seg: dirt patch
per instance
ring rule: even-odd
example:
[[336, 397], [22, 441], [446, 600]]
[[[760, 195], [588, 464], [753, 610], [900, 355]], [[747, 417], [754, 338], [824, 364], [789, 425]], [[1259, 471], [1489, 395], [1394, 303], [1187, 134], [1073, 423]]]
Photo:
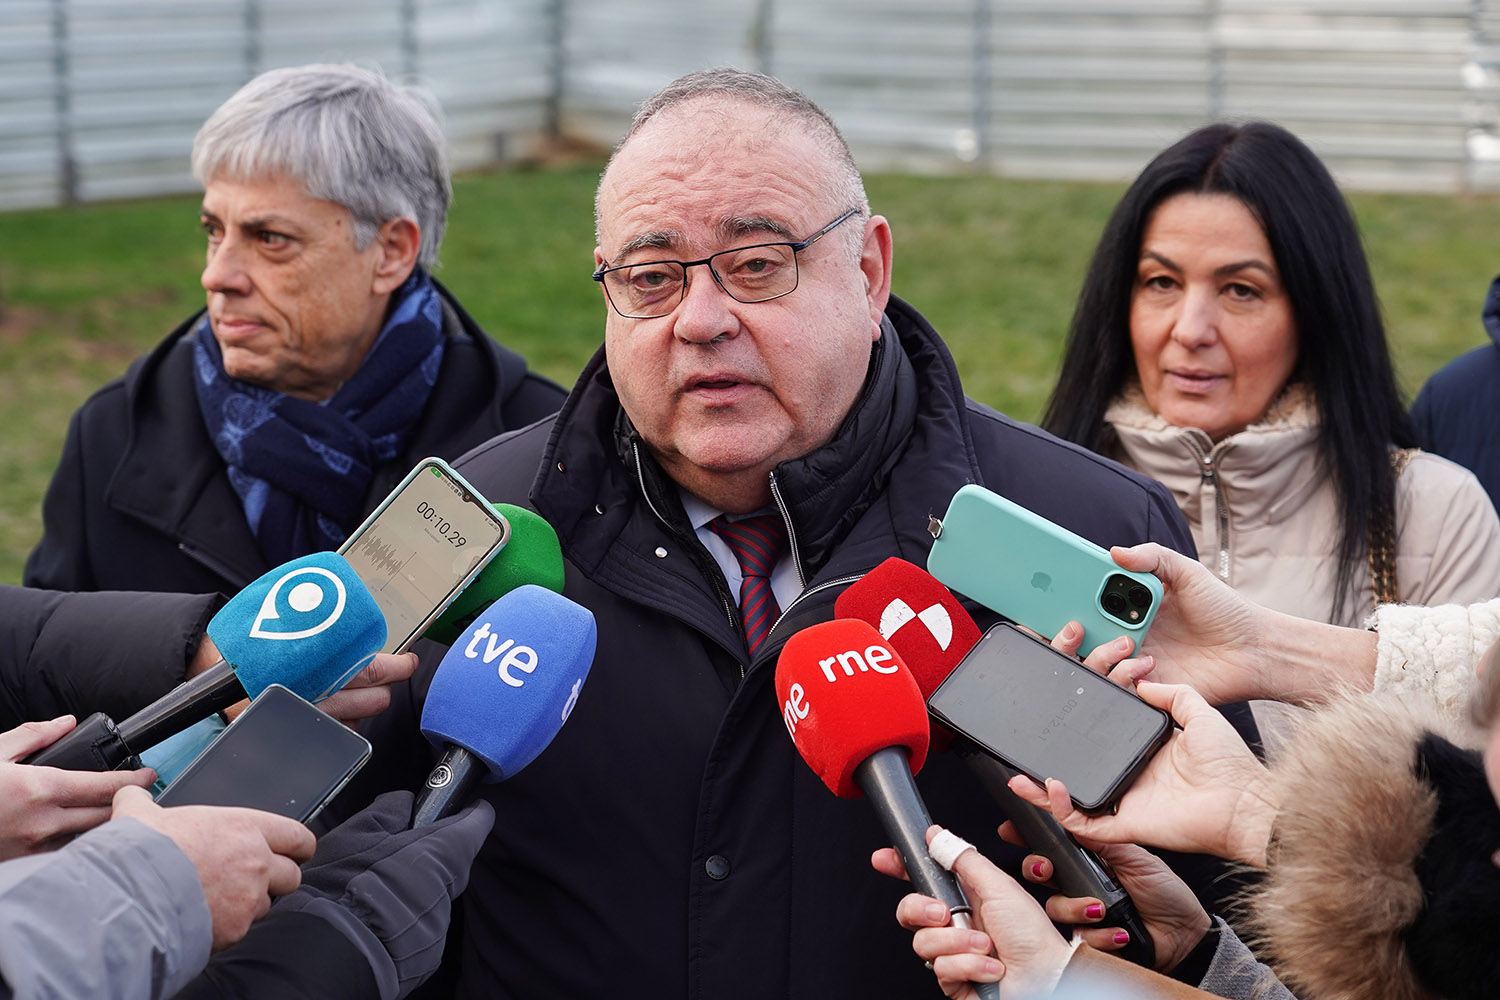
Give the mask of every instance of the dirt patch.
[[57, 313], [36, 307], [7, 304], [0, 301], [0, 342], [18, 342], [39, 331], [60, 332]]

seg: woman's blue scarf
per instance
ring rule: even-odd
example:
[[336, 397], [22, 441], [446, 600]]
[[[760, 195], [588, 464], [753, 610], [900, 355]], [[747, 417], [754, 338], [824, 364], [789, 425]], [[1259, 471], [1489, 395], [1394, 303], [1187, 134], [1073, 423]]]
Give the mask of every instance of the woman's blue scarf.
[[228, 467], [228, 476], [241, 501], [248, 524], [267, 560], [274, 565], [311, 552], [338, 548], [355, 525], [376, 466], [394, 459], [407, 443], [436, 382], [444, 351], [441, 302], [431, 278], [418, 267], [393, 295], [388, 319], [356, 373], [329, 399], [318, 404], [229, 377], [224, 369], [222, 354], [206, 313], [194, 332], [195, 389], [208, 434]]

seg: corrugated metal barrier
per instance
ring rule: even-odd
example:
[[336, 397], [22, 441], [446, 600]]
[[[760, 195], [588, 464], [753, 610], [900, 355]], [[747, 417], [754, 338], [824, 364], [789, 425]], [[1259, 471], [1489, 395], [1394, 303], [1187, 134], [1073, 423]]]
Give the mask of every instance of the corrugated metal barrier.
[[1156, 151], [1196, 125], [1219, 118], [1270, 117], [1301, 135], [1353, 187], [1450, 191], [1500, 189], [1500, 0], [748, 0], [707, 4], [682, 0], [10, 0], [0, 3], [0, 208], [192, 190], [186, 164], [193, 134], [210, 112], [249, 77], [268, 67], [349, 59], [428, 86], [444, 107], [456, 167], [503, 163], [560, 134], [611, 144], [639, 100], [681, 72], [722, 63], [765, 70], [807, 92], [834, 115], [866, 169], [983, 170], [1015, 176], [1128, 178]]

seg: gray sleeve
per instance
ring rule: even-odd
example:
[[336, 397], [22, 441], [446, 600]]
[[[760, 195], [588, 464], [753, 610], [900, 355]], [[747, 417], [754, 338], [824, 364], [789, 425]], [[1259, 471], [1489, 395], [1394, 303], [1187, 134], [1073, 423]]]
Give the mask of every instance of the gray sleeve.
[[193, 863], [169, 838], [132, 819], [119, 819], [98, 827], [58, 851], [5, 861], [0, 870], [0, 998], [117, 998], [123, 1000], [171, 997], [208, 961], [211, 945], [211, 916]]
[[1221, 918], [1215, 917], [1219, 932], [1219, 943], [1207, 972], [1198, 987], [1228, 1000], [1297, 1000], [1268, 967], [1258, 961], [1248, 947], [1239, 940], [1232, 930]]

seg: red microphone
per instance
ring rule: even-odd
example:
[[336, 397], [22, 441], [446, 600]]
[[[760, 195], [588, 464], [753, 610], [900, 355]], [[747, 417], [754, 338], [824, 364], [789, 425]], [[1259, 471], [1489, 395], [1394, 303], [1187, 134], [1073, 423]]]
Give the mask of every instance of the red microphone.
[[[834, 605], [839, 620], [858, 620], [875, 627], [907, 666], [925, 701], [981, 638], [981, 630], [955, 596], [937, 578], [906, 560], [890, 557], [844, 591]], [[1026, 802], [1009, 789], [1008, 782], [1017, 772], [966, 742], [956, 750], [1033, 850], [1053, 861], [1053, 882], [1065, 896], [1099, 898], [1106, 908], [1103, 926], [1121, 926], [1131, 937], [1120, 956], [1150, 969], [1155, 965], [1154, 942], [1125, 890], [1116, 884], [1097, 855], [1078, 844], [1049, 813]], [[955, 737], [942, 725], [933, 728], [932, 747], [947, 751]]]
[[[900, 657], [875, 629], [861, 620], [845, 619], [815, 624], [793, 635], [784, 645], [777, 663], [775, 688], [783, 719], [801, 756], [835, 794], [844, 798], [868, 797], [901, 856], [914, 888], [943, 902], [950, 909], [952, 926], [970, 928], [970, 907], [955, 877], [932, 860], [927, 850], [925, 832], [932, 822], [913, 780], [925, 760], [931, 731], [921, 690]], [[980, 997], [999, 999], [997, 984], [973, 984]]]

